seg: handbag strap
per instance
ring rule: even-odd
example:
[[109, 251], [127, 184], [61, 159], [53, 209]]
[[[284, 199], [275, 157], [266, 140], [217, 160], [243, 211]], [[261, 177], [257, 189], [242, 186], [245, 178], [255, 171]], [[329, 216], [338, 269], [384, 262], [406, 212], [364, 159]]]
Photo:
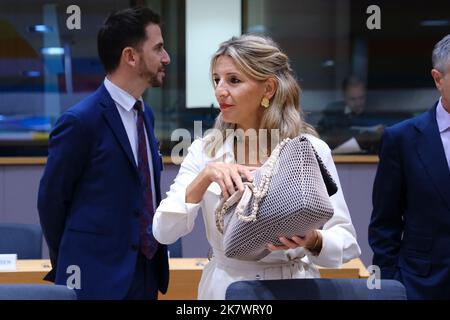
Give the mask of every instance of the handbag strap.
[[324, 164], [321, 158], [313, 147], [312, 148], [313, 150], [319, 166], [321, 174], [327, 190], [328, 194], [330, 197], [338, 192], [338, 187], [327, 168]]
[[244, 182], [244, 191], [240, 191], [238, 190], [233, 193], [227, 200], [222, 199], [219, 204], [216, 211], [216, 225], [219, 231], [223, 234], [224, 222], [224, 217], [227, 210], [239, 201], [235, 210], [241, 213], [245, 210], [245, 206], [247, 205], [250, 200], [253, 193], [254, 185], [249, 182]]

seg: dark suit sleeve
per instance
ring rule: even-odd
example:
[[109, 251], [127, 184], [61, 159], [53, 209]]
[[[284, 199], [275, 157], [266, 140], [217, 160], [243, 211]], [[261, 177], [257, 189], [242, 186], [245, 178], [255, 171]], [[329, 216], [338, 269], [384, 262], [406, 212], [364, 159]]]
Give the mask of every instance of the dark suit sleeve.
[[380, 159], [373, 189], [373, 210], [369, 227], [369, 242], [374, 253], [373, 260], [373, 265], [378, 265], [381, 269], [381, 274], [382, 278], [394, 278], [397, 268], [397, 263], [403, 226], [404, 194], [404, 181], [401, 158], [399, 154], [399, 145], [395, 143], [395, 138], [387, 128], [382, 139], [382, 144], [380, 152]]
[[[47, 162], [43, 176], [40, 182], [38, 197], [38, 208], [40, 220], [44, 235], [48, 245], [50, 257], [54, 270], [56, 267], [57, 257], [61, 239], [65, 226], [66, 220], [76, 184], [81, 175], [86, 162], [89, 151], [87, 135], [82, 128], [82, 124], [74, 114], [66, 113], [58, 120], [50, 136], [49, 147], [49, 153]], [[47, 280], [54, 280], [52, 272]]]

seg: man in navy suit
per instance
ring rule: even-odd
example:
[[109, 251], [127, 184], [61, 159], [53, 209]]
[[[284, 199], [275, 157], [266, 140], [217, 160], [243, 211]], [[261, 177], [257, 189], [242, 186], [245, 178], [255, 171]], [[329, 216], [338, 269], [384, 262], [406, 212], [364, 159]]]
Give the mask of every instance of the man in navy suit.
[[165, 66], [170, 63], [170, 58], [165, 49], [160, 27], [160, 17], [150, 9], [137, 7], [113, 13], [105, 21], [98, 34], [98, 52], [107, 75], [103, 83], [96, 92], [68, 110], [59, 118], [50, 136], [48, 161], [39, 187], [38, 206], [41, 223], [48, 246], [53, 269], [47, 276], [47, 280], [75, 288], [79, 299], [157, 299], [158, 290], [165, 294], [168, 284], [168, 259], [166, 246], [157, 243], [151, 233], [151, 221], [154, 210], [160, 200], [160, 175], [162, 163], [154, 133], [154, 118], [152, 112], [142, 101], [142, 94], [148, 87], [161, 87], [165, 74]]
[[409, 299], [450, 299], [450, 293], [450, 34], [435, 45], [433, 52], [433, 67], [431, 74], [441, 97], [428, 112], [398, 124], [385, 130], [380, 153], [380, 160], [373, 190], [373, 211], [369, 228], [369, 241], [374, 253], [373, 264], [380, 266], [382, 278], [395, 278], [405, 285]]

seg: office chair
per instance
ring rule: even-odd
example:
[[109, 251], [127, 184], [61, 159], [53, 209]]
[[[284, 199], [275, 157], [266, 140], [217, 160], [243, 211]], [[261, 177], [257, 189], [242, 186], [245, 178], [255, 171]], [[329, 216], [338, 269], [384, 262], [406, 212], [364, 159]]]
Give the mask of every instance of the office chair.
[[260, 280], [238, 281], [229, 285], [226, 292], [226, 299], [229, 300], [406, 300], [406, 292], [404, 286], [399, 282], [395, 280], [381, 280], [381, 285], [380, 289], [369, 289], [367, 286], [367, 279], [288, 279], [284, 280]]
[[33, 284], [0, 284], [0, 300], [76, 300], [77, 298], [75, 291], [70, 289], [65, 286], [61, 285]]
[[42, 231], [40, 225], [28, 224], [22, 224], [0, 223], [0, 254], [12, 254], [17, 253], [19, 259], [42, 259]]
[[182, 256], [182, 241], [180, 237], [175, 243], [168, 245], [168, 249], [170, 257], [171, 258], [181, 258]]

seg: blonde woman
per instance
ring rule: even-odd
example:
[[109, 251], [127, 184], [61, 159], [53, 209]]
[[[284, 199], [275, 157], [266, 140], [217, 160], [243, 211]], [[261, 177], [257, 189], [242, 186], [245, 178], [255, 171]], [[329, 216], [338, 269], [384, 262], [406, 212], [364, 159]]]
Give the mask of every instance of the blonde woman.
[[[340, 185], [329, 147], [317, 137], [314, 129], [303, 121], [299, 102], [300, 90], [287, 57], [272, 40], [261, 36], [243, 35], [229, 40], [221, 44], [211, 61], [211, 72], [215, 93], [221, 112], [216, 121], [214, 132], [193, 142], [176, 178], [167, 195], [155, 212], [153, 224], [154, 237], [161, 243], [169, 244], [192, 231], [197, 214], [201, 207], [208, 241], [213, 251], [211, 260], [204, 269], [198, 292], [198, 299], [224, 299], [226, 289], [230, 283], [241, 280], [307, 278], [320, 276], [316, 266], [338, 267], [343, 263], [360, 255], [355, 233]], [[243, 179], [252, 180], [252, 171], [263, 164], [275, 146], [274, 143], [258, 143], [260, 137], [253, 139], [250, 134], [238, 140], [233, 132], [265, 132], [258, 129], [266, 129], [270, 136], [268, 141], [272, 141], [271, 132], [277, 132], [280, 139], [296, 137], [303, 134], [308, 138], [330, 172], [339, 189], [330, 199], [334, 209], [334, 215], [321, 230], [314, 230], [304, 237], [280, 238], [281, 246], [267, 245], [272, 252], [263, 259], [253, 262], [227, 258], [223, 253], [222, 235], [216, 227], [215, 210], [222, 197], [228, 198], [237, 189], [243, 190]]]

